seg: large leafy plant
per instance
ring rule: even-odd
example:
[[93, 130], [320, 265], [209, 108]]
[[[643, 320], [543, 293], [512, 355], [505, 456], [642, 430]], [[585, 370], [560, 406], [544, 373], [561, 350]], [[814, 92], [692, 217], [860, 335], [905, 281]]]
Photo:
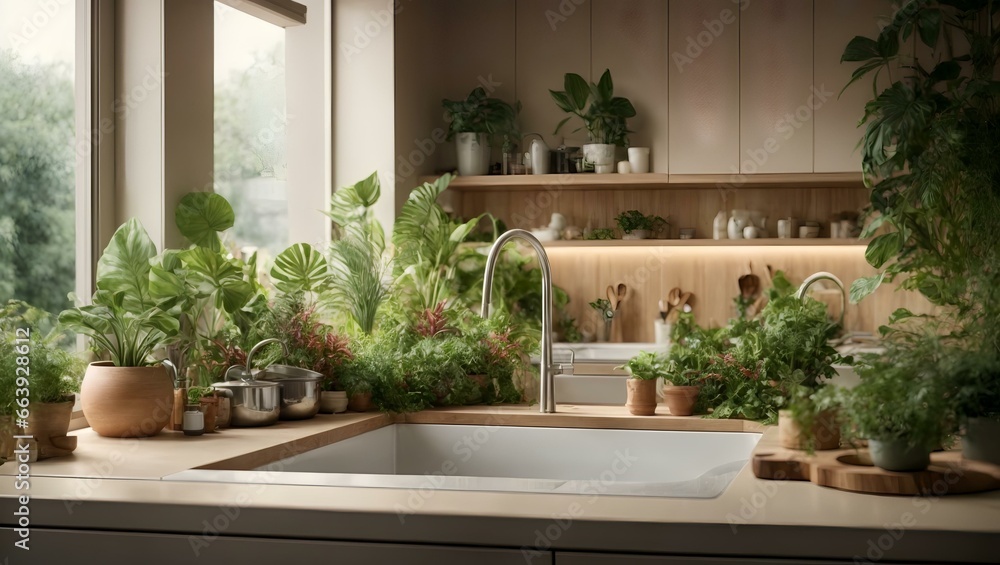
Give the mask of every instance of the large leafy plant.
[[561, 121], [556, 127], [555, 134], [559, 132], [566, 123], [575, 116], [582, 120], [592, 143], [628, 146], [628, 136], [627, 119], [637, 116], [633, 105], [627, 98], [614, 96], [614, 87], [610, 70], [605, 70], [598, 83], [589, 83], [580, 75], [573, 73], [567, 73], [564, 78], [564, 91], [549, 91], [558, 108], [572, 115]]
[[[978, 328], [992, 347], [1000, 347], [1000, 334], [996, 321], [1000, 316], [1000, 231], [994, 226], [1000, 214], [1000, 164], [995, 155], [1000, 139], [1000, 83], [994, 79], [1000, 48], [1000, 4], [991, 0], [912, 0], [905, 2], [876, 37], [854, 37], [846, 47], [841, 61], [859, 63], [850, 83], [872, 76], [874, 98], [867, 104], [862, 122], [866, 126], [861, 148], [864, 171], [873, 181], [869, 208], [876, 214], [863, 235], [873, 237], [865, 256], [880, 273], [853, 282], [850, 298], [857, 302], [884, 282], [902, 278], [902, 288], [915, 290], [953, 316], [963, 330]], [[916, 51], [902, 48], [915, 34], [921, 45]], [[891, 84], [879, 91], [879, 77], [888, 77]]]
[[92, 298], [92, 304], [67, 309], [60, 314], [59, 321], [66, 328], [89, 337], [98, 348], [106, 352], [116, 367], [141, 367], [150, 363], [153, 350], [178, 333], [179, 321], [161, 308], [150, 293], [150, 262], [157, 254], [155, 246], [138, 220], [133, 218], [118, 228], [98, 262], [96, 281], [97, 289]]
[[463, 100], [454, 101], [445, 99], [442, 103], [449, 121], [449, 129], [447, 139], [452, 140], [457, 133], [485, 133], [492, 137], [500, 135], [505, 135], [516, 139], [520, 137], [516, 123], [516, 119], [520, 104], [516, 108], [500, 99], [488, 97], [484, 88], [478, 86]]

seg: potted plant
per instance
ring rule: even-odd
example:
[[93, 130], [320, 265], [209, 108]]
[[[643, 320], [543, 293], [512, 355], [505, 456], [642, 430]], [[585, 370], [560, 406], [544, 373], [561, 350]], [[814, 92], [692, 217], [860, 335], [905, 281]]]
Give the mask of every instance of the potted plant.
[[854, 434], [858, 438], [867, 439], [872, 461], [876, 466], [891, 471], [922, 471], [929, 465], [929, 454], [943, 445], [951, 430], [951, 401], [937, 374], [937, 359], [933, 350], [935, 338], [928, 337], [919, 344], [902, 347], [896, 344], [890, 345], [888, 353], [878, 357], [865, 359], [857, 368], [862, 382], [848, 392], [845, 409]]
[[610, 341], [612, 323], [615, 313], [609, 300], [605, 298], [599, 298], [587, 304], [595, 311], [599, 321], [595, 338], [596, 342], [605, 342]]
[[655, 215], [646, 216], [637, 210], [629, 210], [619, 214], [615, 219], [616, 223], [623, 234], [622, 238], [626, 240], [636, 240], [647, 239], [655, 232], [667, 225], [667, 221], [659, 216]]
[[658, 378], [662, 377], [665, 373], [662, 359], [657, 354], [648, 352], [641, 352], [618, 369], [625, 369], [630, 375], [626, 382], [627, 390], [627, 399], [626, 406], [631, 414], [642, 416], [650, 416], [655, 414], [657, 399], [656, 387]]
[[[27, 427], [23, 432], [32, 436], [37, 443], [39, 459], [70, 455], [76, 446], [76, 437], [67, 436], [73, 407], [85, 364], [61, 344], [66, 335], [56, 332], [49, 314], [19, 301], [12, 300], [0, 312], [0, 329], [3, 333], [0, 344], [0, 369], [13, 382], [12, 394], [18, 389], [29, 391]], [[18, 327], [30, 332], [27, 340], [19, 342], [15, 337]], [[17, 371], [23, 357], [31, 360], [25, 371]], [[0, 403], [13, 404], [16, 399], [12, 396], [0, 399]]]
[[[678, 317], [671, 335], [672, 343], [664, 365], [665, 371], [663, 393], [664, 400], [673, 416], [687, 416], [706, 410], [718, 395], [718, 388], [708, 376], [715, 360], [724, 347], [724, 338], [719, 330], [704, 330], [696, 325], [690, 313], [682, 313]], [[700, 398], [702, 385], [709, 389], [704, 397]]]
[[491, 159], [491, 139], [499, 135], [504, 135], [517, 137], [515, 122], [517, 114], [515, 108], [500, 99], [488, 97], [483, 87], [477, 87], [463, 100], [455, 101], [444, 99], [443, 106], [450, 125], [447, 139], [456, 141], [459, 174], [464, 176], [475, 175], [484, 175], [488, 173]]
[[198, 406], [204, 417], [204, 424], [203, 433], [210, 433], [215, 431], [217, 427], [217, 419], [219, 407], [219, 398], [214, 388], [210, 387], [193, 386], [188, 388], [187, 393], [188, 406]]
[[92, 363], [88, 366], [81, 387], [81, 405], [88, 422], [97, 434], [107, 437], [143, 437], [157, 434], [170, 421], [173, 399], [173, 380], [164, 367], [154, 364], [152, 357], [153, 350], [179, 331], [179, 321], [158, 307], [149, 292], [150, 262], [157, 254], [154, 244], [138, 221], [133, 218], [118, 228], [97, 264], [96, 289], [91, 305], [79, 306], [63, 311], [58, 318], [61, 326], [89, 337], [97, 348], [109, 356], [111, 360]]
[[1000, 379], [1000, 357], [995, 350], [988, 348], [970, 351], [962, 348], [955, 348], [943, 365], [944, 377], [952, 382], [956, 395], [957, 416], [963, 420], [964, 433], [962, 437], [963, 455], [966, 459], [985, 461], [1000, 466], [1000, 387], [996, 387]]
[[583, 145], [584, 160], [586, 164], [592, 164], [596, 173], [612, 173], [614, 168], [617, 147], [628, 147], [628, 138], [627, 119], [636, 116], [636, 111], [632, 103], [626, 98], [614, 96], [614, 88], [610, 70], [605, 70], [598, 83], [589, 83], [576, 73], [567, 73], [564, 78], [564, 91], [550, 91], [551, 96], [559, 108], [571, 115], [560, 122], [555, 131], [556, 135], [574, 115], [581, 119], [592, 143]]

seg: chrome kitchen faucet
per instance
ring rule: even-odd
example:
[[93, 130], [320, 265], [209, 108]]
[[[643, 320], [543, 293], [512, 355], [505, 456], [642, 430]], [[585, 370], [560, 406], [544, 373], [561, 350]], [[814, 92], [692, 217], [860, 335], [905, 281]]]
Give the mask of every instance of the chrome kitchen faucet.
[[552, 281], [550, 265], [543, 247], [537, 238], [527, 231], [520, 229], [512, 229], [500, 235], [490, 250], [486, 263], [482, 299], [482, 317], [489, 318], [491, 310], [492, 285], [496, 263], [504, 245], [512, 239], [519, 238], [530, 244], [537, 254], [542, 274], [542, 345], [540, 371], [540, 392], [539, 401], [541, 413], [556, 413], [556, 405], [554, 397], [554, 373], [562, 373], [562, 367], [553, 367], [552, 352]]

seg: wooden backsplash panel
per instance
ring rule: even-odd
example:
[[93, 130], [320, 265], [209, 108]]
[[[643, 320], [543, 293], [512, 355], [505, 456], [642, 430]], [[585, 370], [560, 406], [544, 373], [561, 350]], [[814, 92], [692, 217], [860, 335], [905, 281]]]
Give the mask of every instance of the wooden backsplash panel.
[[556, 187], [548, 190], [528, 191], [467, 191], [449, 196], [452, 207], [467, 218], [487, 211], [507, 222], [508, 227], [529, 229], [548, 225], [552, 212], [559, 212], [566, 217], [568, 224], [584, 228], [615, 227], [614, 218], [623, 211], [637, 209], [646, 214], [656, 214], [670, 219], [670, 238], [676, 238], [680, 228], [695, 227], [697, 238], [711, 238], [713, 220], [719, 211], [737, 209], [758, 210], [768, 216], [768, 229], [775, 233], [777, 219], [790, 216], [803, 220], [815, 220], [823, 224], [823, 234], [827, 235], [829, 217], [835, 213], [861, 209], [867, 201], [867, 188], [777, 188], [735, 187], [690, 189], [562, 190]]
[[[607, 285], [623, 282], [630, 286], [630, 296], [619, 313], [614, 335], [615, 341], [653, 342], [653, 322], [657, 317], [657, 303], [676, 285], [696, 296], [695, 314], [700, 324], [722, 325], [735, 314], [732, 300], [738, 292], [737, 279], [749, 270], [766, 280], [767, 266], [784, 271], [795, 285], [816, 271], [830, 271], [849, 285], [854, 279], [875, 273], [864, 259], [865, 245], [656, 247], [548, 247], [555, 283], [567, 291], [572, 299], [568, 310], [584, 330], [593, 331], [597, 321], [587, 303], [604, 296]], [[671, 217], [670, 237], [676, 237], [679, 227], [695, 227], [698, 238], [711, 237], [712, 221], [725, 202], [725, 209], [757, 209], [769, 215], [768, 228], [774, 231], [777, 218], [791, 216], [822, 221], [825, 236], [829, 216], [836, 212], [862, 209], [868, 195], [865, 188], [767, 188], [745, 187], [722, 191], [714, 189], [644, 189], [626, 190], [470, 191], [448, 194], [448, 203], [467, 217], [488, 211], [504, 220], [510, 228], [530, 228], [546, 225], [553, 211], [564, 214], [570, 226], [613, 227], [613, 218], [623, 210], [634, 209]], [[859, 305], [848, 305], [844, 323], [848, 330], [874, 332], [896, 308], [906, 307], [919, 312], [930, 311], [930, 305], [921, 296], [887, 285]]]

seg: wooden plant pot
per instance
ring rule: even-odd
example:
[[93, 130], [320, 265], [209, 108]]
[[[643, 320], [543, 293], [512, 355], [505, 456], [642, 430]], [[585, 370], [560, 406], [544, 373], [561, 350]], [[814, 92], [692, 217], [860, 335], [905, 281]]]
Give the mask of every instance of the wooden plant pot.
[[371, 408], [371, 404], [372, 392], [366, 392], [364, 393], [356, 393], [349, 396], [348, 410], [356, 412], [368, 412]]
[[626, 380], [627, 392], [627, 399], [626, 406], [632, 415], [643, 416], [650, 416], [655, 414], [657, 402], [656, 388], [657, 384], [655, 379], [643, 380], [630, 378]]
[[163, 366], [143, 367], [115, 367], [111, 362], [104, 361], [89, 364], [81, 386], [80, 399], [84, 414], [92, 429], [101, 436], [116, 438], [148, 437], [158, 434], [170, 421], [173, 404], [173, 382]]
[[841, 441], [841, 435], [837, 412], [833, 410], [825, 410], [817, 414], [809, 434], [805, 434], [793, 417], [790, 410], [780, 410], [779, 415], [779, 440], [782, 447], [797, 450], [806, 450], [808, 446], [808, 439], [812, 437], [814, 450], [824, 450], [839, 449]]
[[64, 402], [54, 403], [33, 403], [29, 405], [28, 426], [25, 433], [32, 435], [37, 443], [39, 460], [55, 457], [71, 455], [77, 446], [77, 437], [68, 435], [69, 427], [74, 401], [70, 400]]
[[700, 390], [699, 386], [676, 386], [668, 385], [663, 387], [663, 391], [664, 401], [668, 408], [671, 415], [678, 416], [691, 416], [694, 412]]

